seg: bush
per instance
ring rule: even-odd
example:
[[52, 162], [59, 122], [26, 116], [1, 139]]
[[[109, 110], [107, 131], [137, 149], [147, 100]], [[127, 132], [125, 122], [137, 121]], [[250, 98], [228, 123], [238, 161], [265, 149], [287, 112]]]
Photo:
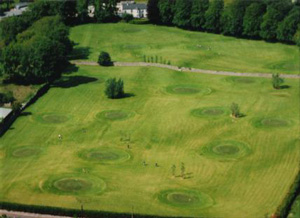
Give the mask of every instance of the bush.
[[125, 13], [125, 14], [122, 15], [122, 19], [127, 23], [133, 20], [134, 19], [133, 15]]
[[234, 103], [232, 103], [231, 108], [231, 113], [233, 117], [237, 118], [241, 116], [240, 110], [238, 104]]
[[102, 66], [110, 66], [112, 65], [111, 58], [109, 54], [109, 53], [102, 51], [99, 56], [98, 60], [98, 64]]
[[11, 103], [15, 101], [15, 99], [12, 92], [9, 92], [5, 94], [4, 93], [0, 93], [0, 104]]
[[285, 80], [279, 77], [281, 76], [277, 73], [275, 74], [273, 74], [272, 77], [272, 84], [274, 89], [280, 89], [281, 87], [281, 85], [284, 81]]
[[107, 97], [111, 99], [115, 99], [124, 97], [124, 83], [122, 79], [121, 79], [112, 78], [107, 80], [106, 85], [105, 93]]

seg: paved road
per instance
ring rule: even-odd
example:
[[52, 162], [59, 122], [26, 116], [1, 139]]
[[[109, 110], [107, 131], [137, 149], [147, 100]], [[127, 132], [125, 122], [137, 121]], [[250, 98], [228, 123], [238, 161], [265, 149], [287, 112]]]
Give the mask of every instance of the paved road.
[[[154, 63], [136, 62], [114, 62], [114, 66], [120, 67], [120, 66], [124, 67], [129, 66], [133, 67], [131, 66], [156, 67], [165, 68], [178, 71], [187, 72], [191, 72], [207, 74], [220, 75], [232, 76], [247, 77], [252, 77], [271, 78], [273, 74], [267, 73], [242, 73], [238, 72], [218, 71], [206, 70], [193, 68], [189, 68], [183, 67], [181, 68], [176, 66], [161, 64]], [[73, 64], [82, 65], [98, 66], [98, 62], [84, 61], [71, 61]], [[281, 74], [280, 77], [285, 78], [300, 79], [300, 71], [299, 74]]]
[[31, 213], [24, 212], [10, 211], [4, 210], [0, 210], [0, 215], [7, 215], [8, 217], [17, 218], [70, 218], [72, 217], [60, 216], [47, 215]]

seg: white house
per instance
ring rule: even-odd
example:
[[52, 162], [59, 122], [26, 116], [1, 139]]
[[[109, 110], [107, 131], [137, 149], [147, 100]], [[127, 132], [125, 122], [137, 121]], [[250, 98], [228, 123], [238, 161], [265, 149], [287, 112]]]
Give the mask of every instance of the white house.
[[146, 18], [147, 16], [147, 4], [145, 3], [136, 3], [133, 1], [122, 1], [117, 4], [118, 14], [120, 16], [122, 16], [124, 14], [129, 14], [133, 15], [134, 18]]

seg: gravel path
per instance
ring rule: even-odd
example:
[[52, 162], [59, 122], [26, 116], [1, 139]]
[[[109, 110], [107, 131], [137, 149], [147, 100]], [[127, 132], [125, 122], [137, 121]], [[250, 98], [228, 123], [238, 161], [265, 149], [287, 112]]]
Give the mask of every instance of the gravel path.
[[[176, 66], [161, 64], [154, 63], [136, 62], [114, 62], [114, 66], [119, 67], [127, 67], [125, 66], [132, 67], [141, 67], [139, 66], [146, 67], [156, 67], [169, 69], [178, 71], [187, 72], [191, 72], [207, 74], [220, 75], [232, 76], [247, 77], [254, 77], [271, 78], [273, 74], [265, 73], [241, 73], [237, 72], [219, 71], [206, 70], [193, 68], [189, 68], [183, 67], [181, 68]], [[81, 65], [98, 66], [98, 62], [84, 61], [72, 61], [70, 62], [74, 64]], [[300, 73], [298, 74], [281, 74], [280, 77], [285, 78], [300, 79]]]
[[48, 215], [32, 213], [22, 212], [14, 211], [0, 210], [0, 215], [7, 215], [8, 217], [17, 218], [72, 218], [70, 217], [62, 216], [58, 216]]

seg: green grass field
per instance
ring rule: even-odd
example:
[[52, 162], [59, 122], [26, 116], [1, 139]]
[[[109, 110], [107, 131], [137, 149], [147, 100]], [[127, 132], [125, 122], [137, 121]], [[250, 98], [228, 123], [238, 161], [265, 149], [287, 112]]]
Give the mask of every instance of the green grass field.
[[[267, 214], [272, 214], [285, 196], [294, 180], [299, 166], [300, 153], [299, 148], [299, 84], [297, 80], [285, 80], [289, 88], [278, 90], [273, 90], [269, 79], [251, 78], [240, 78], [186, 73], [157, 68], [117, 67], [106, 68], [86, 66], [79, 68], [78, 72], [66, 75], [59, 81], [41, 98], [24, 112], [0, 140], [1, 201], [74, 208], [79, 208], [82, 203], [85, 209], [90, 209], [130, 213], [133, 206], [136, 213], [173, 216], [234, 217], [263, 217]], [[108, 100], [104, 95], [105, 80], [111, 77], [122, 77], [125, 82], [125, 91], [132, 94], [131, 97], [115, 100]], [[236, 120], [229, 116], [231, 102], [238, 102], [245, 117]], [[123, 56], [107, 44], [106, 50], [110, 51], [116, 59], [133, 60], [133, 56], [128, 52]], [[182, 161], [185, 165], [185, 179], [181, 178], [180, 165]], [[256, 42], [269, 46], [281, 47], [293, 51], [292, 47], [281, 45], [272, 45]], [[172, 176], [171, 165], [176, 165], [175, 177]], [[103, 25], [108, 30], [115, 25]], [[93, 38], [91, 34], [91, 39], [81, 42], [88, 44]], [[96, 56], [95, 50], [91, 55], [91, 59]], [[203, 35], [198, 33], [186, 33], [193, 35]], [[256, 67], [263, 69], [259, 63]], [[60, 133], [63, 139], [57, 138]], [[81, 28], [93, 27], [88, 25]]]
[[143, 56], [156, 56], [161, 57], [166, 60], [170, 60], [173, 65], [206, 69], [227, 71], [273, 73], [298, 74], [300, 69], [299, 60], [299, 49], [294, 45], [286, 45], [279, 43], [269, 43], [262, 41], [247, 40], [206, 33], [187, 31], [172, 27], [166, 27], [150, 25], [136, 25], [121, 23], [115, 24], [91, 24], [79, 26], [71, 29], [71, 39], [79, 44], [75, 52], [90, 60], [96, 61], [101, 50], [104, 50], [110, 53], [114, 61], [143, 61]]

